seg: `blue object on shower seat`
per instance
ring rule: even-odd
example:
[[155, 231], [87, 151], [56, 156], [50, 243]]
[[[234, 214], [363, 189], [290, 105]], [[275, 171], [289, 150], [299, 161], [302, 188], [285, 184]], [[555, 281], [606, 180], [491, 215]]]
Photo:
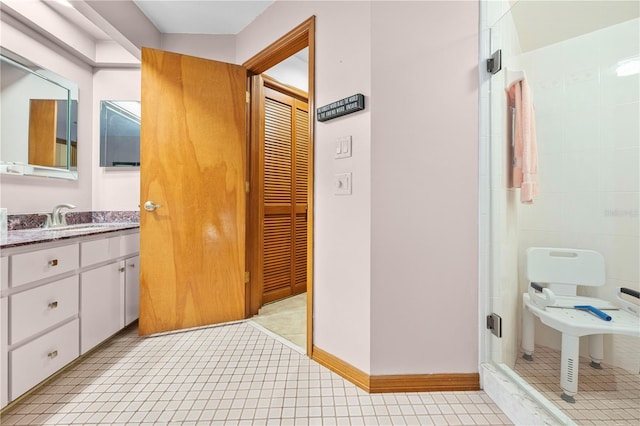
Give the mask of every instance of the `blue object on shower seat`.
[[604, 312], [590, 305], [575, 305], [574, 308], [576, 309], [589, 311], [600, 318], [605, 321], [611, 321], [611, 316], [610, 316]]

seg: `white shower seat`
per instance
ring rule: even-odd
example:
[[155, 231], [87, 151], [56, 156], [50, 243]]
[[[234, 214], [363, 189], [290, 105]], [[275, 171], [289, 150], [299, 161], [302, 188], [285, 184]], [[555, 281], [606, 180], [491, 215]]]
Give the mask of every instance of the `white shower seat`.
[[[574, 403], [578, 385], [579, 336], [589, 336], [589, 347], [592, 367], [599, 368], [603, 357], [603, 334], [618, 334], [634, 336], [640, 336], [640, 306], [623, 299], [622, 293], [638, 298], [638, 291], [618, 287], [615, 303], [600, 299], [580, 296], [576, 295], [576, 285], [595, 286], [605, 285], [605, 265], [603, 256], [597, 252], [589, 250], [532, 247], [527, 250], [527, 278], [530, 284], [527, 293], [523, 293], [523, 323], [522, 346], [525, 360], [533, 361], [534, 343], [535, 315], [543, 324], [562, 332], [561, 365], [561, 387], [563, 391], [562, 397], [565, 401]], [[573, 308], [582, 305], [594, 306], [610, 319], [604, 319], [590, 312]]]

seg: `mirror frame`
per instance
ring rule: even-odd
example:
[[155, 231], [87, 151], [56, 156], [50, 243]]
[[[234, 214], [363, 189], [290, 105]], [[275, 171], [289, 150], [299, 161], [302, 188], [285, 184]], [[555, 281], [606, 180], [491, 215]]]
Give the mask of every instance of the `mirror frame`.
[[[99, 167], [103, 167], [109, 169], [131, 169], [135, 170], [140, 168], [140, 128], [141, 119], [139, 110], [135, 112], [120, 104], [136, 104], [140, 107], [140, 101], [136, 100], [100, 100], [100, 152]], [[119, 157], [123, 155], [122, 150], [118, 150], [114, 145], [122, 147], [117, 141], [119, 136], [112, 136], [109, 131], [111, 127], [110, 124], [110, 118], [120, 117], [123, 119], [128, 120], [130, 124], [137, 125], [137, 141], [130, 140], [124, 143], [134, 150], [137, 154], [130, 158], [125, 154], [125, 158], [121, 162], [109, 164], [108, 160], [115, 156]], [[128, 154], [134, 155], [130, 151]]]
[[[66, 167], [54, 167], [30, 164], [28, 162], [0, 160], [0, 174], [18, 176], [33, 176], [54, 178], [74, 180], [78, 179], [77, 165], [72, 167], [70, 163], [71, 152], [70, 145], [71, 147], [72, 102], [77, 102], [78, 94], [78, 85], [57, 74], [35, 64], [32, 66], [38, 68], [37, 72], [23, 64], [32, 62], [3, 48], [0, 48], [0, 61], [5, 62], [23, 71], [36, 76], [67, 91], [67, 127], [66, 131], [67, 147], [67, 154]], [[75, 120], [77, 124], [77, 116]]]

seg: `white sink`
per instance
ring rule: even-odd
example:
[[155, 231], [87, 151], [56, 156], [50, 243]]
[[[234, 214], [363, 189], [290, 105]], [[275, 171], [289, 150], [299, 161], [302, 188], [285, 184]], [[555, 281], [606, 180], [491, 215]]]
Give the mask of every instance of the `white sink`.
[[69, 225], [44, 228], [44, 230], [55, 231], [70, 231], [74, 232], [87, 231], [98, 230], [110, 227], [111, 224], [107, 223], [83, 223], [81, 224]]

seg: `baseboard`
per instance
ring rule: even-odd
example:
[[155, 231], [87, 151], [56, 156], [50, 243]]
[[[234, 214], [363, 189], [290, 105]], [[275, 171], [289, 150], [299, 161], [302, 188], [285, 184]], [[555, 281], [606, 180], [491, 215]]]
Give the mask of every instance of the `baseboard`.
[[479, 373], [423, 374], [371, 376], [320, 348], [313, 346], [312, 359], [364, 390], [370, 393], [399, 392], [422, 392], [445, 391], [471, 391], [480, 390], [480, 378]]
[[471, 391], [480, 390], [479, 373], [447, 373], [443, 374], [422, 374], [371, 376], [370, 381], [370, 393], [396, 392], [426, 392], [449, 391]]
[[370, 376], [366, 373], [349, 364], [329, 353], [313, 345], [312, 359], [365, 391], [370, 392]]

